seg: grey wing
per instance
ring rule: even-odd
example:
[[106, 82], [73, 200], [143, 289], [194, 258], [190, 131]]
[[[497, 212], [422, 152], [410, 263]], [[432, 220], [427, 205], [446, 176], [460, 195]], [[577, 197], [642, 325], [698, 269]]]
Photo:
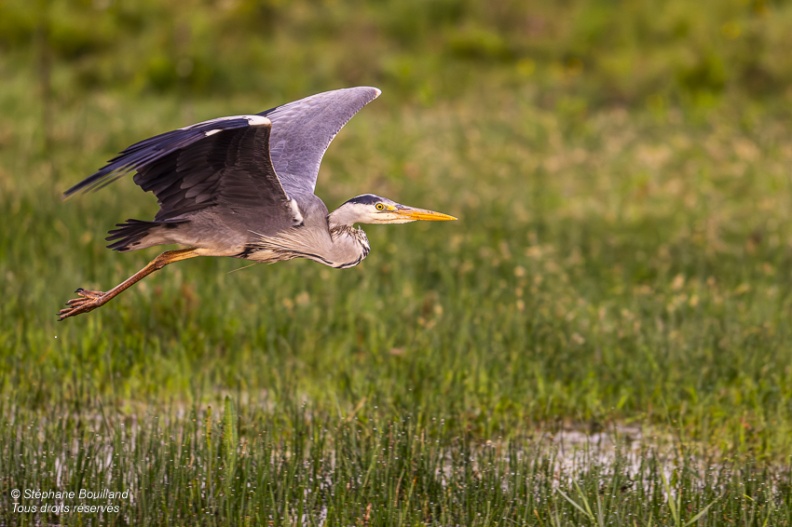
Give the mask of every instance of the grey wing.
[[327, 148], [335, 136], [348, 121], [361, 109], [381, 94], [379, 89], [371, 87], [354, 87], [321, 93], [259, 113], [272, 121], [272, 129], [270, 141], [270, 153], [274, 167], [286, 191], [293, 194], [314, 193], [321, 160]]
[[67, 196], [79, 191], [100, 188], [132, 171], [136, 171], [134, 182], [145, 190], [155, 194], [161, 207], [155, 221], [172, 221], [180, 219], [186, 214], [217, 206], [225, 209], [231, 215], [269, 217], [273, 220], [289, 223], [299, 223], [290, 199], [283, 188], [272, 165], [269, 153], [269, 142], [271, 123], [267, 118], [255, 115], [244, 115], [215, 119], [159, 135], [130, 146], [96, 173], [66, 191]]

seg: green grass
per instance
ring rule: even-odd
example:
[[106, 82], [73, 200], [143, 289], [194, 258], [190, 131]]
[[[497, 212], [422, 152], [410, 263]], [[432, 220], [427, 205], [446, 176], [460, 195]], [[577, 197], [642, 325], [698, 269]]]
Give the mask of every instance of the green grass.
[[[107, 17], [99, 2], [69, 10], [51, 7], [52, 41], [13, 48], [19, 34], [2, 30], [0, 105], [0, 285], [0, 525], [62, 524], [485, 525], [792, 525], [789, 464], [792, 447], [792, 261], [792, 144], [790, 122], [784, 5], [722, 3], [708, 15], [673, 2], [653, 21], [653, 3], [615, 10], [600, 2], [574, 2], [534, 10], [507, 3], [486, 14], [472, 3], [434, 2], [380, 8], [367, 4], [269, 5], [278, 22], [268, 41], [240, 22], [249, 3], [237, 2], [215, 21], [200, 8], [190, 18], [193, 38], [163, 47], [180, 29], [146, 22], [171, 17], [174, 3], [146, 14], [114, 4]], [[353, 195], [369, 192], [459, 216], [459, 223], [366, 227], [373, 251], [359, 267], [339, 272], [305, 260], [252, 268], [234, 259], [198, 259], [168, 266], [98, 311], [59, 323], [55, 314], [77, 287], [109, 288], [146, 264], [157, 251], [118, 254], [104, 249], [104, 233], [120, 220], [152, 217], [157, 205], [129, 181], [63, 202], [60, 194], [122, 148], [152, 134], [217, 116], [256, 111], [317, 91], [354, 83], [380, 85], [384, 95], [348, 124], [325, 158], [317, 191], [331, 209]], [[116, 516], [11, 514], [10, 489], [75, 490], [105, 486], [135, 495]], [[590, 449], [573, 470], [570, 453], [550, 440], [568, 428], [592, 433]], [[154, 74], [186, 52], [213, 75], [172, 79]], [[52, 53], [52, 95], [43, 101], [33, 67], [42, 54]], [[0, 27], [25, 14], [34, 28], [37, 18], [20, 2], [8, 2]], [[605, 460], [593, 450], [600, 430], [617, 444], [616, 455]], [[83, 14], [97, 32], [73, 36]], [[630, 444], [624, 429], [647, 431]], [[198, 43], [215, 36], [218, 50]]]
[[[352, 123], [329, 154], [319, 191], [331, 206], [356, 193], [374, 190], [404, 202], [450, 212], [462, 218], [459, 223], [368, 228], [374, 251], [361, 267], [342, 273], [306, 261], [248, 268], [233, 259], [205, 259], [170, 266], [98, 312], [58, 324], [53, 315], [77, 286], [107, 288], [142, 266], [156, 252], [119, 254], [104, 250], [102, 236], [115, 221], [153, 214], [153, 203], [129, 182], [63, 203], [58, 194], [121, 144], [182, 123], [165, 115], [160, 126], [132, 121], [102, 122], [104, 112], [86, 105], [71, 140], [97, 144], [94, 155], [71, 143], [53, 151], [52, 165], [44, 160], [13, 172], [27, 174], [3, 193], [4, 208], [12, 213], [2, 246], [9, 301], [2, 307], [4, 341], [11, 357], [3, 389], [33, 404], [81, 397], [86, 391], [119, 400], [160, 400], [176, 394], [188, 401], [195, 390], [238, 389], [254, 393], [286, 386], [331, 411], [364, 403], [396, 412], [417, 410], [419, 422], [438, 415], [448, 419], [448, 426], [482, 433], [561, 418], [579, 421], [638, 419], [678, 425], [697, 438], [716, 438], [720, 446], [771, 455], [786, 452], [790, 445], [790, 361], [788, 250], [789, 151], [783, 129], [769, 118], [760, 131], [727, 128], [716, 115], [702, 122], [680, 122], [610, 112], [591, 116], [567, 131], [557, 117], [510, 98], [471, 110], [466, 107], [388, 109], [387, 94]], [[114, 108], [120, 115], [157, 115], [163, 103], [138, 101], [147, 110]], [[222, 113], [198, 107], [191, 111], [200, 119]], [[488, 120], [469, 127], [483, 107]]]
[[[20, 499], [25, 506], [66, 505], [57, 513], [5, 515], [12, 526], [32, 516], [43, 522], [69, 526], [98, 523], [102, 525], [511, 525], [787, 525], [792, 505], [787, 475], [753, 463], [724, 459], [708, 464], [683, 451], [666, 455], [648, 446], [632, 457], [622, 450], [608, 463], [590, 452], [581, 452], [576, 467], [562, 461], [567, 454], [536, 439], [482, 444], [465, 437], [430, 436], [407, 414], [391, 420], [317, 419], [308, 408], [288, 405], [279, 410], [277, 419], [268, 411], [255, 410], [237, 414], [229, 397], [219, 417], [195, 407], [179, 417], [175, 411], [147, 415], [145, 423], [97, 416], [88, 421], [67, 417], [53, 410], [31, 435], [26, 414], [14, 413], [17, 424], [0, 423], [2, 473], [12, 475], [13, 489], [108, 489], [132, 494], [109, 500], [63, 499]], [[105, 513], [79, 513], [78, 505], [110, 505], [117, 508]], [[14, 510], [6, 491], [0, 500], [4, 511]], [[29, 439], [16, 442], [20, 434]], [[63, 445], [65, 435], [73, 440]]]

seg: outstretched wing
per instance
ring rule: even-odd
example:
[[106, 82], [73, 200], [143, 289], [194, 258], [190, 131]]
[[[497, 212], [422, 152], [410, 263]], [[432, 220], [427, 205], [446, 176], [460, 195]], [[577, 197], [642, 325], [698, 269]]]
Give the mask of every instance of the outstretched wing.
[[211, 206], [221, 206], [235, 213], [251, 210], [262, 212], [267, 209], [270, 217], [281, 217], [285, 220], [292, 220], [295, 212], [272, 164], [269, 147], [271, 123], [268, 118], [257, 115], [242, 115], [215, 119], [155, 136], [130, 146], [97, 172], [66, 191], [66, 196], [85, 190], [100, 188], [135, 170], [134, 182], [144, 190], [154, 192], [161, 207], [156, 216], [156, 221], [168, 221]]
[[321, 161], [324, 153], [335, 136], [348, 121], [361, 109], [382, 93], [376, 87], [355, 87], [321, 93], [259, 113], [272, 121], [272, 130], [270, 140], [270, 153], [274, 167], [287, 193], [296, 194], [314, 193]]

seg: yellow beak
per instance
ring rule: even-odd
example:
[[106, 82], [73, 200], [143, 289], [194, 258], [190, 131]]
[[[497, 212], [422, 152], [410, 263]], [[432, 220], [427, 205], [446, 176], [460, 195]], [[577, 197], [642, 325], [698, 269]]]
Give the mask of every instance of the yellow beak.
[[400, 216], [410, 220], [433, 221], [455, 221], [457, 218], [446, 214], [429, 210], [414, 208], [402, 205], [394, 207], [393, 212]]

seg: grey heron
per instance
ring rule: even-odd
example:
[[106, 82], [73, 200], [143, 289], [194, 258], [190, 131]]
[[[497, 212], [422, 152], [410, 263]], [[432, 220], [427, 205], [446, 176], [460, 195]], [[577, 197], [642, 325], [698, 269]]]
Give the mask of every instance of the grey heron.
[[100, 188], [133, 171], [135, 184], [157, 196], [159, 208], [153, 221], [129, 219], [108, 232], [109, 248], [119, 251], [138, 250], [158, 245], [175, 244], [183, 248], [165, 251], [136, 273], [107, 292], [76, 289], [78, 298], [70, 300], [59, 313], [60, 320], [97, 309], [150, 274], [172, 263], [199, 256], [226, 256], [266, 263], [305, 258], [336, 268], [350, 268], [360, 263], [371, 250], [365, 233], [354, 225], [364, 223], [374, 224], [456, 220], [451, 215], [410, 207], [373, 194], [358, 195], [331, 212], [314, 192], [322, 157], [335, 135], [363, 107], [381, 94], [374, 87], [355, 87], [321, 93], [256, 114], [221, 117], [167, 132], [129, 146], [95, 173], [68, 189], [64, 195]]

